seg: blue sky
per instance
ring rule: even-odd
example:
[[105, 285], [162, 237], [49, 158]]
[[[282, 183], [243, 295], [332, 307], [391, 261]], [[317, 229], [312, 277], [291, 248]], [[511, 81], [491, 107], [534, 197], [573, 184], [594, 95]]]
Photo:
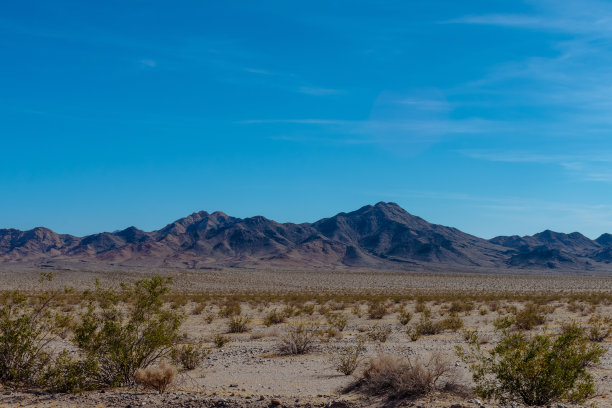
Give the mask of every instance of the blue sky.
[[0, 226], [24, 229], [44, 225], [58, 232], [80, 235], [135, 226], [150, 231], [198, 210], [221, 211], [240, 217], [263, 215], [279, 221], [305, 222], [380, 201], [394, 201], [413, 214], [487, 238], [503, 234], [532, 234], [548, 228], [564, 232], [580, 231], [593, 238], [612, 228], [612, 2], [582, 1], [328, 1], [31, 1], [25, 0], [0, 4]]

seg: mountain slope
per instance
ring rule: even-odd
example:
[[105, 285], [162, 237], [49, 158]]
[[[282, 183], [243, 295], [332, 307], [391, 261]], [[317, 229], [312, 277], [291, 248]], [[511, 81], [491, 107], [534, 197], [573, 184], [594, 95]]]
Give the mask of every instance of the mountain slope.
[[409, 213], [396, 204], [382, 202], [311, 223], [278, 223], [261, 216], [242, 219], [229, 216], [221, 212], [208, 213], [201, 211], [180, 219], [156, 231], [146, 232], [133, 227], [114, 232], [107, 232], [81, 237], [57, 234], [45, 227], [26, 231], [11, 229], [0, 230], [0, 262], [34, 262], [73, 261], [117, 265], [199, 268], [233, 266], [363, 267], [387, 269], [408, 269], [437, 266], [442, 267], [482, 268], [565, 269], [589, 270], [612, 262], [612, 235], [605, 234], [596, 240], [591, 240], [579, 233], [565, 234], [547, 231], [531, 236], [498, 237], [487, 240], [470, 235], [454, 228], [433, 224]]

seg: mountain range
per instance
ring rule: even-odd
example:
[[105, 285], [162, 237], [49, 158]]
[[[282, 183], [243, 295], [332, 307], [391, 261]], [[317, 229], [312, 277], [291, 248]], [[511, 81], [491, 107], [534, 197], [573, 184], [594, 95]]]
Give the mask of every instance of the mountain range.
[[501, 236], [488, 240], [465, 233], [455, 228], [432, 224], [409, 213], [396, 204], [380, 202], [348, 213], [343, 213], [311, 223], [279, 223], [261, 216], [237, 218], [218, 212], [209, 213], [201, 211], [180, 219], [156, 231], [146, 232], [133, 227], [114, 232], [106, 232], [80, 237], [56, 233], [42, 226], [31, 230], [0, 229], [0, 262], [7, 264], [33, 264], [44, 267], [62, 261], [118, 266], [169, 267], [200, 269], [215, 267], [266, 267], [365, 268], [399, 270], [413, 270], [426, 268], [546, 269], [582, 271], [612, 271], [612, 235], [606, 233], [593, 241], [579, 233], [564, 234], [548, 230], [531, 236]]

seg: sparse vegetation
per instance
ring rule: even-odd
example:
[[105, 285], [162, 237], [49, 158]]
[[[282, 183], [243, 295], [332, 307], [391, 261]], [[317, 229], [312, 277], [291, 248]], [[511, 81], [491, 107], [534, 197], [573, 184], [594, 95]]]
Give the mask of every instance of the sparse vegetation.
[[228, 333], [243, 333], [248, 331], [248, 324], [251, 319], [247, 316], [238, 315], [234, 315], [230, 317], [228, 324]]
[[182, 369], [183, 371], [192, 370], [201, 365], [210, 352], [210, 350], [194, 344], [186, 344], [175, 348], [171, 353], [171, 358], [174, 364]]
[[337, 371], [338, 371], [346, 375], [351, 375], [355, 371], [361, 360], [362, 356], [366, 349], [362, 340], [360, 340], [357, 344], [345, 346], [336, 351], [332, 356], [332, 361]]
[[525, 333], [505, 331], [499, 343], [492, 350], [484, 351], [477, 342], [472, 342], [468, 351], [458, 348], [459, 355], [463, 361], [469, 364], [476, 387], [476, 392], [483, 398], [495, 398], [501, 401], [519, 401], [532, 406], [546, 405], [552, 402], [560, 401], [581, 402], [594, 393], [594, 385], [592, 376], [587, 370], [590, 364], [597, 363], [606, 350], [590, 342], [585, 334], [583, 329], [575, 325], [569, 325], [559, 335], [542, 334], [529, 337]]
[[282, 337], [278, 346], [280, 354], [296, 355], [308, 353], [313, 346], [315, 335], [315, 329], [311, 326], [301, 323], [295, 326], [290, 326]]
[[383, 395], [394, 399], [419, 397], [430, 393], [435, 390], [440, 390], [446, 387], [439, 384], [440, 377], [450, 372], [450, 364], [440, 356], [436, 354], [431, 357], [424, 363], [417, 359], [406, 359], [388, 355], [380, 355], [376, 358], [370, 359], [368, 368], [364, 372], [361, 378], [354, 387], [362, 392], [373, 395]]

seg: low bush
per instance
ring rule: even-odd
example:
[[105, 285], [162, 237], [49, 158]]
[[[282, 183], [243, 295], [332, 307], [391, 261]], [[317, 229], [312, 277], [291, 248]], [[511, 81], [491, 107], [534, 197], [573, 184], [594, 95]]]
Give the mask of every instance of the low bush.
[[386, 342], [388, 337], [391, 332], [391, 328], [385, 328], [377, 326], [379, 325], [375, 325], [369, 329], [366, 333], [366, 336], [372, 341], [378, 341], [383, 343]]
[[298, 325], [289, 327], [286, 332], [282, 337], [278, 345], [279, 354], [294, 355], [305, 354], [309, 352], [314, 345], [315, 331], [313, 327], [301, 323]]
[[399, 358], [395, 356], [383, 355], [370, 359], [369, 364], [362, 377], [353, 387], [364, 393], [372, 395], [384, 395], [390, 398], [417, 398], [428, 394], [435, 390], [440, 390], [448, 386], [441, 386], [438, 382], [442, 376], [449, 373], [451, 369], [449, 363], [436, 354], [424, 363], [419, 360]]
[[159, 367], [148, 367], [144, 369], [139, 369], [135, 375], [135, 380], [137, 384], [146, 388], [150, 388], [155, 390], [162, 394], [166, 391], [169, 385], [173, 382], [177, 372], [176, 368], [163, 362]]
[[341, 372], [345, 375], [350, 375], [355, 371], [361, 360], [361, 358], [366, 349], [363, 341], [360, 341], [356, 344], [343, 347], [336, 351], [332, 357], [332, 361], [337, 371]]
[[589, 320], [588, 335], [589, 340], [596, 342], [602, 342], [609, 337], [612, 332], [612, 318], [608, 317], [604, 317], [598, 314], [591, 316]]
[[171, 353], [171, 358], [174, 364], [180, 367], [182, 371], [192, 370], [200, 366], [211, 350], [203, 348], [199, 345], [189, 344], [185, 344], [174, 349]]
[[344, 314], [340, 313], [329, 313], [327, 317], [327, 322], [333, 327], [334, 327], [340, 331], [344, 330], [348, 323], [348, 319], [347, 318]]
[[248, 316], [236, 315], [230, 317], [228, 324], [228, 333], [243, 333], [248, 331], [248, 324], [250, 320]]
[[504, 403], [508, 401], [519, 401], [528, 405], [545, 405], [559, 401], [582, 402], [594, 393], [593, 379], [587, 368], [598, 361], [605, 351], [602, 347], [589, 341], [583, 329], [575, 325], [565, 327], [560, 335], [544, 334], [529, 337], [523, 332], [512, 333], [505, 330], [499, 343], [492, 350], [484, 351], [477, 342], [472, 342], [468, 349], [457, 348], [458, 354], [463, 361], [469, 364], [476, 387], [476, 393], [485, 399], [495, 398]]
[[222, 334], [217, 333], [213, 339], [213, 342], [217, 348], [221, 348], [230, 341], [227, 337], [222, 335]]
[[530, 303], [524, 307], [521, 311], [517, 312], [515, 316], [515, 325], [518, 329], [523, 330], [530, 330], [535, 327], [544, 324], [546, 321], [546, 317], [544, 311], [542, 307], [532, 303]]
[[264, 324], [269, 327], [270, 326], [277, 324], [283, 323], [284, 322], [286, 317], [285, 313], [281, 312], [280, 312], [275, 308], [267, 314], [264, 320]]
[[382, 302], [378, 301], [373, 301], [369, 303], [368, 308], [368, 317], [371, 319], [382, 319], [388, 312], [386, 305]]

